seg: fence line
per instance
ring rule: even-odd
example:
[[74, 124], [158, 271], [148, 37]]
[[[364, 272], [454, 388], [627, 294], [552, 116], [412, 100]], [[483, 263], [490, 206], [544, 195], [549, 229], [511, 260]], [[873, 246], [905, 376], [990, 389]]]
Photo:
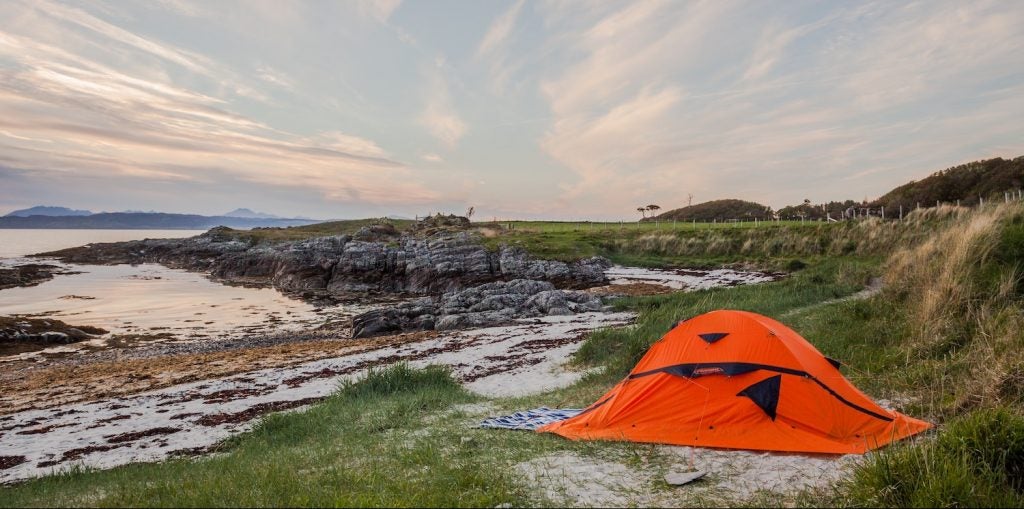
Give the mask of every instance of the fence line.
[[[887, 213], [884, 206], [878, 207], [853, 206], [843, 210], [839, 218], [833, 218], [830, 211], [826, 212], [824, 217], [797, 217], [764, 219], [757, 217], [722, 219], [714, 218], [710, 221], [699, 221], [692, 219], [688, 222], [676, 219], [647, 221], [639, 220], [635, 222], [635, 228], [640, 231], [646, 230], [655, 231], [664, 230], [668, 231], [748, 227], [759, 228], [785, 225], [825, 223], [854, 220], [864, 220], [872, 217], [888, 221], [903, 221], [908, 217], [906, 208], [900, 203], [897, 214]], [[613, 230], [616, 226], [621, 232], [629, 225], [623, 220], [606, 222], [598, 221], [536, 221], [496, 218], [490, 223], [512, 230], [522, 227], [554, 232], [562, 231], [571, 232], [589, 231], [593, 233]], [[948, 202], [936, 201], [935, 207], [947, 206], [984, 208], [986, 204], [985, 197], [979, 196], [976, 205], [966, 204], [960, 199]], [[1024, 201], [1024, 189], [1015, 189], [1003, 192], [1004, 202]], [[922, 209], [920, 202], [916, 202], [913, 210]]]

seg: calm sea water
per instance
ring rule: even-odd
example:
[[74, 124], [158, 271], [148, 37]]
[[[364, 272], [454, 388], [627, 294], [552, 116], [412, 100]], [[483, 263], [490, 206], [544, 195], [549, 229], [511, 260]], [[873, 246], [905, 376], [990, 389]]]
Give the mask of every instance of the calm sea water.
[[[0, 315], [32, 315], [58, 319], [73, 325], [89, 325], [104, 328], [115, 334], [172, 334], [168, 341], [189, 341], [256, 333], [266, 333], [310, 328], [348, 316], [355, 308], [340, 306], [317, 307], [303, 301], [289, 298], [272, 289], [228, 286], [207, 279], [204, 275], [154, 264], [104, 266], [71, 264], [66, 267], [78, 274], [60, 275], [37, 286], [0, 290]], [[203, 231], [173, 230], [0, 230], [0, 266], [32, 262], [55, 263], [51, 261], [20, 258], [26, 255], [99, 242], [194, 236]], [[101, 346], [108, 337], [91, 343]]]
[[189, 237], [201, 234], [205, 230], [149, 230], [69, 229], [0, 229], [0, 259], [21, 257], [32, 254], [85, 245], [90, 243], [117, 242], [150, 238], [178, 238]]

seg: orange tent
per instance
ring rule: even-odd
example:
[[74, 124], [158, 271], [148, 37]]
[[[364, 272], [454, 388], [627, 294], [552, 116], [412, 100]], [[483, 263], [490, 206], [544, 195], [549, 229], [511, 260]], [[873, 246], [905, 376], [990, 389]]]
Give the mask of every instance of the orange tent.
[[627, 377], [578, 416], [543, 426], [536, 431], [554, 433], [573, 439], [601, 439], [725, 448], [817, 453], [862, 453], [930, 428], [932, 424], [881, 408], [840, 374], [837, 362], [827, 358], [798, 334], [775, 320], [750, 312], [723, 310], [705, 314], [678, 324], [650, 349]]

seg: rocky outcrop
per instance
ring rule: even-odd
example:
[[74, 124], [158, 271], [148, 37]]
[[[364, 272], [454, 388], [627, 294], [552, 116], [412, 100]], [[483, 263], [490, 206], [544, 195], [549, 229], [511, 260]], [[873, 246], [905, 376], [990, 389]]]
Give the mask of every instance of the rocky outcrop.
[[87, 326], [71, 326], [59, 320], [19, 317], [0, 316], [0, 347], [5, 343], [27, 343], [40, 345], [67, 344], [79, 342], [108, 332], [99, 328]]
[[10, 267], [0, 267], [0, 290], [5, 289], [19, 287], [33, 286], [52, 279], [55, 275], [65, 273], [62, 268], [54, 265], [42, 264], [27, 264]]
[[444, 330], [502, 325], [517, 319], [550, 315], [566, 315], [587, 311], [598, 311], [604, 308], [600, 298], [583, 292], [558, 290], [551, 282], [525, 279], [518, 279], [510, 281], [493, 282], [459, 291], [445, 293], [439, 297], [418, 299], [385, 309], [369, 311], [353, 318], [353, 337], [366, 337], [380, 334], [422, 330]]
[[581, 289], [606, 283], [604, 272], [611, 264], [606, 260], [597, 257], [572, 263], [536, 259], [517, 248], [504, 247], [491, 251], [482, 246], [471, 233], [463, 231], [441, 230], [427, 236], [409, 234], [399, 235], [384, 228], [370, 228], [353, 235], [328, 236], [281, 244], [260, 244], [236, 235], [225, 229], [214, 229], [202, 235], [188, 239], [146, 240], [111, 244], [98, 244], [45, 254], [67, 262], [109, 264], [154, 262], [173, 267], [208, 272], [215, 277], [231, 281], [270, 284], [282, 291], [309, 296], [340, 296], [371, 293], [394, 293], [410, 295], [432, 295], [459, 290], [491, 282], [524, 279], [548, 281], [558, 288]]

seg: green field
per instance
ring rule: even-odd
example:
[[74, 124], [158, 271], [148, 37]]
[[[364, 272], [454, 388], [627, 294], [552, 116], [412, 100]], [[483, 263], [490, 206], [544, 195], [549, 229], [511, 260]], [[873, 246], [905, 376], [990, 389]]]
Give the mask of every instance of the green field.
[[607, 233], [615, 233], [624, 232], [630, 229], [641, 231], [663, 231], [698, 230], [733, 228], [761, 228], [787, 226], [811, 226], [825, 223], [816, 221], [762, 221], [742, 220], [717, 222], [683, 221], [669, 221], [628, 221], [606, 222], [578, 221], [511, 221], [481, 222], [473, 223], [479, 226], [497, 226], [517, 230], [527, 230], [541, 232], [573, 231], [578, 232], [595, 231]]
[[268, 243], [289, 242], [324, 236], [343, 235], [350, 235], [355, 233], [361, 228], [386, 222], [393, 225], [399, 231], [405, 230], [415, 222], [411, 220], [389, 220], [385, 221], [378, 219], [357, 219], [326, 222], [303, 226], [298, 226], [283, 228], [256, 228], [249, 230], [235, 230], [228, 228], [223, 229], [225, 234], [255, 243], [268, 242]]

